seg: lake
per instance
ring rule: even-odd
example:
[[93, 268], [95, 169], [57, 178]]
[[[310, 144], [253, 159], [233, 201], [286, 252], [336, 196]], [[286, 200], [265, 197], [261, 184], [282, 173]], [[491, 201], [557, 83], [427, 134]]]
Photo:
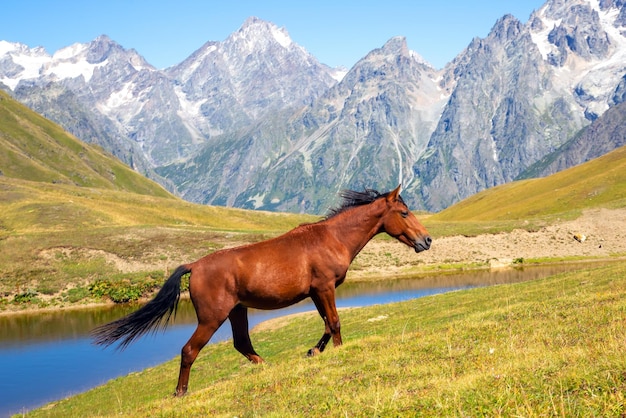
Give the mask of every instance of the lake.
[[[2, 375], [0, 382], [0, 417], [29, 410], [89, 389], [102, 384], [113, 378], [154, 366], [178, 356], [183, 345], [190, 337], [196, 326], [195, 313], [190, 301], [182, 300], [175, 322], [164, 332], [145, 336], [121, 352], [112, 347], [105, 349], [92, 345], [89, 333], [94, 327], [116, 319], [135, 310], [137, 306], [122, 305], [102, 308], [67, 310], [52, 312], [0, 316], [0, 368]], [[399, 280], [389, 280], [373, 283], [345, 283], [337, 289], [337, 307], [358, 307], [402, 301], [455, 290], [532, 280], [565, 271], [580, 269], [580, 264], [556, 265], [487, 271], [476, 271], [452, 274], [439, 274]], [[316, 310], [308, 298], [292, 307], [273, 311], [248, 310], [250, 328], [266, 320], [295, 313]], [[230, 325], [225, 323], [211, 339], [210, 343], [231, 339]], [[344, 330], [344, 338], [349, 338], [350, 330]], [[320, 318], [320, 334], [324, 324]], [[310, 341], [313, 346], [318, 341]]]

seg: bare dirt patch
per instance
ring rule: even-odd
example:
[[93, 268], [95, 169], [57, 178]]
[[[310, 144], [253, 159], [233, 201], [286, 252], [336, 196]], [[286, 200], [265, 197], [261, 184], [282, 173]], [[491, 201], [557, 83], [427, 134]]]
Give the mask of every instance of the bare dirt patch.
[[517, 229], [509, 233], [487, 234], [470, 237], [463, 236], [433, 237], [433, 243], [430, 250], [417, 254], [412, 250], [395, 241], [376, 240], [369, 243], [355, 261], [355, 267], [350, 274], [355, 277], [377, 274], [377, 270], [384, 269], [384, 274], [401, 274], [408, 269], [419, 269], [446, 264], [470, 264], [474, 263], [498, 267], [510, 265], [516, 260], [527, 259], [600, 258], [626, 256], [626, 209], [595, 209], [586, 211], [578, 219], [556, 223], [534, 232]]

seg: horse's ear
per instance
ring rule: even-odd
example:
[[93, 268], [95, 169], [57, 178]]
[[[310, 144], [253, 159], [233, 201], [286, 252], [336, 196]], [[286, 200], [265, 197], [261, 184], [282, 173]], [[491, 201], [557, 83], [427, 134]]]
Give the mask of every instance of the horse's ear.
[[398, 200], [400, 194], [401, 186], [402, 185], [398, 185], [397, 188], [390, 192], [389, 193], [387, 197], [387, 201], [390, 202], [394, 202]]

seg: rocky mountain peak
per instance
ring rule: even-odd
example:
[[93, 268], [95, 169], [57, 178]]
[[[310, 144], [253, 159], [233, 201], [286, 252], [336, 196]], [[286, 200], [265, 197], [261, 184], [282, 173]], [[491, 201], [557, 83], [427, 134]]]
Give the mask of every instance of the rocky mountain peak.
[[363, 59], [372, 61], [381, 60], [396, 60], [401, 58], [414, 60], [419, 63], [430, 68], [434, 67], [416, 52], [409, 49], [405, 37], [401, 36], [397, 36], [390, 39], [380, 48], [374, 49]]
[[[181, 63], [164, 70], [151, 69], [134, 50], [127, 50], [104, 35], [87, 44], [75, 44], [52, 55], [0, 41], [0, 80], [20, 99], [88, 142], [97, 142], [143, 173], [155, 174], [175, 185], [179, 194], [190, 201], [262, 209], [323, 213], [338, 189], [372, 187], [383, 190], [401, 183], [411, 207], [438, 210], [483, 189], [516, 179], [525, 169], [564, 144], [591, 121], [626, 100], [626, 42], [624, 0], [548, 0], [525, 25], [509, 14], [498, 20], [486, 38], [475, 38], [452, 62], [439, 72], [408, 47], [405, 37], [394, 37], [362, 58], [342, 78], [290, 39], [287, 30], [253, 16], [223, 41], [209, 41]], [[610, 119], [619, 120], [623, 112]]]
[[578, 59], [589, 61], [607, 58], [612, 52], [611, 44], [624, 36], [615, 29], [619, 26], [615, 11], [617, 5], [613, 2], [605, 2], [601, 3], [584, 0], [567, 1], [561, 0], [549, 0], [541, 9], [535, 12], [531, 18], [530, 30], [545, 59], [552, 65], [557, 67], [570, 66]]
[[297, 53], [303, 56], [307, 56], [307, 60], [311, 58], [307, 52], [292, 41], [287, 31], [283, 28], [279, 28], [274, 24], [255, 17], [251, 17], [246, 20], [239, 30], [233, 33], [220, 44], [222, 52], [226, 55], [229, 60], [241, 59], [243, 61], [237, 64], [246, 64], [247, 57], [252, 56], [259, 56], [269, 53], [283, 55], [288, 54]]
[[520, 34], [523, 29], [523, 24], [514, 16], [509, 13], [498, 20], [495, 24], [490, 32], [489, 37], [494, 37], [503, 42], [507, 42], [518, 38]]
[[243, 40], [246, 43], [254, 47], [267, 47], [267, 42], [275, 43], [285, 48], [289, 48], [293, 43], [286, 29], [278, 27], [272, 23], [260, 19], [256, 17], [249, 17], [244, 23], [239, 30], [231, 35], [227, 40], [231, 40], [235, 42]]
[[87, 55], [87, 61], [91, 63], [97, 63], [105, 61], [109, 55], [123, 52], [124, 50], [122, 46], [112, 40], [106, 35], [101, 35], [91, 42], [88, 46], [89, 53]]
[[394, 37], [387, 41], [379, 51], [385, 54], [392, 55], [400, 55], [409, 56], [409, 50], [406, 42], [406, 38], [401, 36], [396, 36], [398, 37]]

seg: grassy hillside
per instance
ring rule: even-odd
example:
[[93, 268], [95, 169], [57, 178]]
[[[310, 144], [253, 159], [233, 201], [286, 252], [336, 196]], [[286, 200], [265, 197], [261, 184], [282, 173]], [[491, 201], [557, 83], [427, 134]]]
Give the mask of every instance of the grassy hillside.
[[205, 206], [187, 202], [169, 195], [161, 196], [137, 194], [117, 190], [81, 187], [69, 185], [27, 181], [0, 177], [0, 238], [8, 235], [65, 231], [71, 232], [91, 228], [116, 228], [157, 226], [168, 227], [193, 227], [206, 228], [218, 231], [245, 232], [276, 232], [285, 230], [303, 222], [318, 219], [314, 216], [250, 211], [231, 208]]
[[0, 156], [0, 171], [3, 176], [13, 178], [40, 182], [117, 190], [163, 197], [172, 196], [160, 186], [135, 172], [115, 158], [96, 146], [86, 144], [65, 131], [59, 126], [36, 113], [13, 99], [5, 91], [0, 91]]
[[583, 209], [597, 207], [626, 207], [626, 147], [622, 147], [603, 156], [547, 177], [513, 182], [489, 189], [472, 196], [432, 217], [432, 221], [487, 221], [526, 220], [539, 217], [548, 218], [559, 216], [576, 216]]

